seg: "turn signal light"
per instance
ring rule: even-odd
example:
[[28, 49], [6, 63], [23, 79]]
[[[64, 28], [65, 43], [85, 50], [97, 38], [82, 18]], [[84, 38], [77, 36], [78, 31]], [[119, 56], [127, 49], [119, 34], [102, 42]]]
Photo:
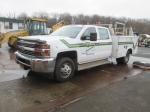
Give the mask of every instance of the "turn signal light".
[[50, 51], [49, 50], [45, 50], [43, 51], [40, 49], [35, 49], [35, 56], [38, 57], [49, 57], [50, 55]]
[[50, 57], [50, 45], [44, 44], [40, 44], [36, 43], [35, 46], [34, 50], [35, 52], [35, 56], [40, 58], [49, 57]]
[[50, 49], [50, 46], [46, 44], [42, 46], [44, 47], [42, 48], [46, 49]]
[[47, 50], [46, 52], [43, 52], [43, 56], [46, 56], [44, 57], [49, 56], [50, 56], [50, 54]]

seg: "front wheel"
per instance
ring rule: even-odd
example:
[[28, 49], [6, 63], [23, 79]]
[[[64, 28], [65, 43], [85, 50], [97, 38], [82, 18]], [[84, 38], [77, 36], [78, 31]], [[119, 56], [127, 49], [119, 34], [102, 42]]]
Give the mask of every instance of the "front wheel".
[[75, 70], [75, 66], [73, 61], [69, 58], [68, 57], [64, 57], [59, 59], [58, 59], [56, 63], [55, 72], [55, 79], [59, 82], [63, 82], [67, 81], [71, 79], [73, 75]]
[[117, 58], [116, 60], [118, 64], [127, 64], [130, 58], [130, 54], [128, 50], [125, 57]]

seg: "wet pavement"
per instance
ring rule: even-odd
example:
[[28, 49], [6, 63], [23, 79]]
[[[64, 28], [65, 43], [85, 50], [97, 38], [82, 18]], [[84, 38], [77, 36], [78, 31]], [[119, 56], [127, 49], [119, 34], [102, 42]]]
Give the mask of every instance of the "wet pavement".
[[143, 47], [139, 47], [138, 50], [138, 54], [135, 54], [135, 56], [140, 57], [150, 58], [150, 47], [149, 47], [141, 46]]
[[[60, 108], [55, 109], [53, 112], [149, 112], [150, 110], [150, 105], [149, 107], [150, 101], [150, 86], [149, 88], [150, 82], [150, 71], [148, 70], [144, 70], [143, 72], [133, 77], [127, 78], [127, 79], [114, 84], [110, 85], [98, 90], [95, 92], [79, 100], [73, 101], [68, 104], [65, 105]], [[51, 111], [46, 111], [49, 112]]]
[[0, 77], [0, 82], [8, 81], [20, 78], [24, 77], [22, 76], [25, 75], [23, 70], [21, 70], [19, 64], [18, 66], [14, 60], [14, 54], [15, 50], [8, 47], [6, 43], [5, 42], [2, 46], [2, 48], [0, 48], [0, 75], [1, 79]]
[[31, 111], [33, 112], [37, 112], [53, 110], [60, 107], [72, 102], [74, 102], [98, 90], [103, 87], [110, 85], [123, 80], [134, 76], [142, 72], [144, 70], [136, 67], [132, 67], [133, 60], [134, 61], [150, 61], [145, 58], [135, 57], [132, 56], [130, 61], [129, 61], [128, 65], [122, 65], [108, 64], [101, 66], [96, 67], [78, 72], [75, 72], [75, 74], [73, 78], [69, 81], [64, 83], [57, 83], [54, 81], [44, 77], [40, 75], [34, 74], [28, 71], [23, 71], [25, 70], [20, 69], [19, 65], [15, 63], [14, 58], [14, 54], [15, 50], [11, 49], [6, 45], [8, 44], [3, 44], [2, 48], [0, 48], [0, 77], [1, 75], [0, 82], [0, 98], [1, 96], [0, 105], [0, 112], [12, 111], [14, 112], [18, 111], [27, 112]]

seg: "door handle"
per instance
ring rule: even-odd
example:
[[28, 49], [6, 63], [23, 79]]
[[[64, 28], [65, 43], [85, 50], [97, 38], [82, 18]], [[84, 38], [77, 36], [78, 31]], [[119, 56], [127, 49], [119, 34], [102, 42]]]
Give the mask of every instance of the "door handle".
[[125, 46], [123, 47], [127, 49], [127, 46]]

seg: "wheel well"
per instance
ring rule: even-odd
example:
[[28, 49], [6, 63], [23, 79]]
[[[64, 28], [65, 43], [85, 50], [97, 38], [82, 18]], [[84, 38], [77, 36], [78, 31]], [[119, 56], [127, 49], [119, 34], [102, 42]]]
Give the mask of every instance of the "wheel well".
[[129, 53], [132, 54], [132, 49], [128, 49]]
[[56, 61], [62, 57], [67, 57], [73, 60], [73, 61], [75, 65], [75, 69], [77, 69], [77, 52], [75, 51], [68, 51], [64, 52], [61, 52], [57, 54], [57, 56]]

